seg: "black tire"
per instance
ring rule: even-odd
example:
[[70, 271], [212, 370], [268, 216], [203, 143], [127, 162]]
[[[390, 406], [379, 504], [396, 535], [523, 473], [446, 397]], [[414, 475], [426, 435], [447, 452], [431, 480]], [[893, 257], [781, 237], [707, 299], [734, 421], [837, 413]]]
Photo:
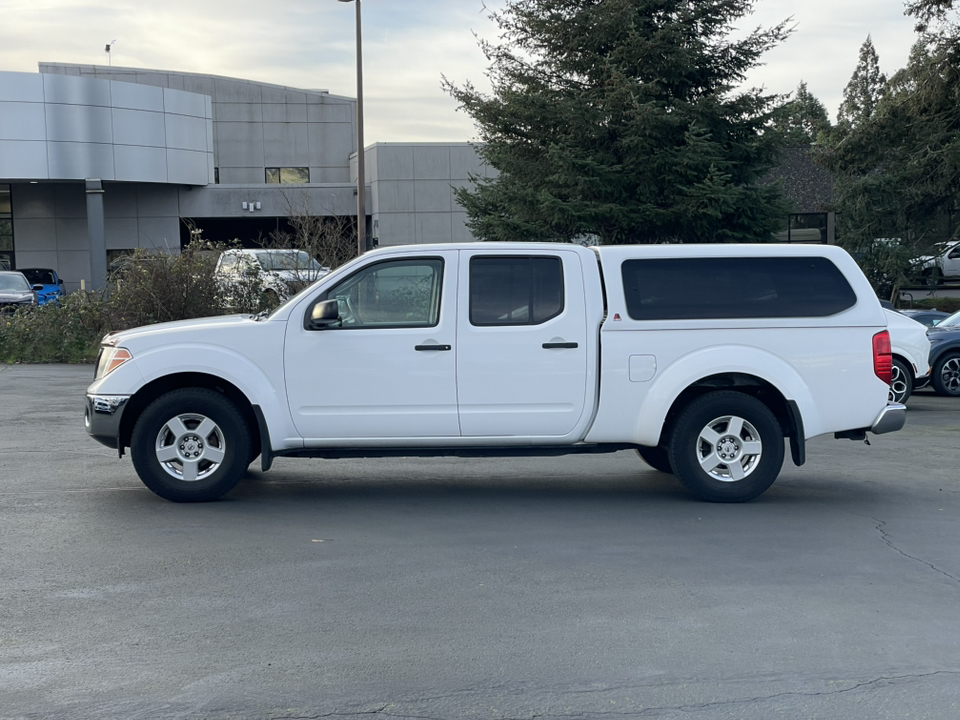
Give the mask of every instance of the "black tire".
[[227, 398], [215, 391], [199, 388], [185, 388], [166, 393], [148, 406], [136, 422], [131, 439], [131, 456], [136, 470], [143, 483], [160, 497], [176, 502], [203, 502], [217, 499], [234, 488], [244, 474], [251, 449], [250, 432], [238, 408]]
[[904, 404], [912, 394], [914, 387], [914, 381], [912, 373], [908, 365], [896, 357], [893, 361], [892, 380], [888, 396], [888, 401]]
[[[669, 445], [669, 458], [675, 474], [684, 486], [701, 499], [714, 502], [745, 502], [762, 494], [777, 478], [784, 460], [784, 432], [779, 422], [767, 406], [753, 397], [735, 391], [716, 391], [694, 400], [681, 413], [674, 428]], [[701, 462], [712, 458], [716, 460], [708, 472]], [[717, 446], [722, 443], [722, 456], [717, 454]]]
[[641, 447], [637, 448], [637, 452], [644, 462], [654, 469], [667, 474], [673, 474], [673, 470], [671, 466], [667, 449], [663, 445], [655, 447]]
[[960, 353], [947, 353], [938, 359], [934, 365], [931, 380], [934, 390], [938, 395], [952, 397], [960, 397]]

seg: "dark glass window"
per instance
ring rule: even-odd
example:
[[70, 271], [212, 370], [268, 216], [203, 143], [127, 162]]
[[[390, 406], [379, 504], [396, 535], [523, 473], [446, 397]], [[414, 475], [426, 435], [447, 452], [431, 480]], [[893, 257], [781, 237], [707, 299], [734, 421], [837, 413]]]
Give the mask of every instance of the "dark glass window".
[[309, 168], [305, 167], [282, 167], [280, 168], [265, 168], [265, 182], [269, 184], [305, 184], [310, 182], [310, 177]]
[[562, 263], [559, 257], [525, 256], [512, 256], [486, 257], [481, 256], [470, 259], [470, 323], [476, 326], [525, 325], [539, 324], [559, 315], [564, 309], [564, 293]]
[[9, 270], [15, 267], [14, 256], [14, 245], [11, 192], [10, 185], [0, 183], [0, 270]]
[[839, 269], [829, 259], [816, 257], [755, 257], [751, 258], [703, 258], [626, 260], [621, 267], [628, 315], [636, 320], [823, 317], [848, 309], [856, 303], [856, 295]]

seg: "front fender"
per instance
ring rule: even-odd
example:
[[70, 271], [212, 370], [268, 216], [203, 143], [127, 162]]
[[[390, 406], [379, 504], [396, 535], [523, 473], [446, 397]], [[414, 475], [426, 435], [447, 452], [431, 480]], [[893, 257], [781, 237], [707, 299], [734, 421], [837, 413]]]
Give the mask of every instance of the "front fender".
[[176, 343], [139, 351], [130, 362], [135, 365], [143, 379], [142, 386], [164, 377], [184, 373], [200, 373], [220, 378], [230, 383], [240, 390], [252, 404], [260, 407], [270, 432], [271, 442], [274, 450], [287, 449], [303, 445], [294, 427], [289, 411], [283, 386], [282, 361], [282, 344], [277, 350], [274, 357], [264, 364], [276, 369], [272, 374], [247, 357], [229, 348], [217, 345], [189, 344]]
[[738, 345], [712, 347], [692, 352], [678, 359], [655, 376], [643, 405], [643, 412], [638, 414], [637, 441], [640, 445], [657, 446], [668, 412], [682, 392], [699, 381], [711, 376], [733, 373], [753, 376], [762, 379], [778, 390], [785, 398], [796, 402], [805, 428], [819, 428], [821, 423], [817, 408], [806, 382], [791, 364], [774, 354], [754, 347]]

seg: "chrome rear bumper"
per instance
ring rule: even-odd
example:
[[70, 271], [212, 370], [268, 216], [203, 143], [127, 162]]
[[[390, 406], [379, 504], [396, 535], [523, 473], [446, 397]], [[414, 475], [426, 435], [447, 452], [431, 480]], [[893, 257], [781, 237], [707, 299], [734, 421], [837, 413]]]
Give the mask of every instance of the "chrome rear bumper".
[[888, 405], [883, 409], [870, 429], [873, 434], [883, 434], [898, 431], [904, 427], [906, 416], [906, 406], [899, 403], [888, 403]]

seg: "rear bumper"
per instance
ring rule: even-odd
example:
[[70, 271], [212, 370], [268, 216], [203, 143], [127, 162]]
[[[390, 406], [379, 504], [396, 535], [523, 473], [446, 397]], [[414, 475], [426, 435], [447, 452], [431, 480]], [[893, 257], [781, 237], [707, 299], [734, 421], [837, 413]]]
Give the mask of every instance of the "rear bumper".
[[888, 405], [883, 409], [870, 429], [870, 432], [878, 435], [898, 431], [904, 427], [906, 416], [906, 406], [899, 403], [888, 403]]

